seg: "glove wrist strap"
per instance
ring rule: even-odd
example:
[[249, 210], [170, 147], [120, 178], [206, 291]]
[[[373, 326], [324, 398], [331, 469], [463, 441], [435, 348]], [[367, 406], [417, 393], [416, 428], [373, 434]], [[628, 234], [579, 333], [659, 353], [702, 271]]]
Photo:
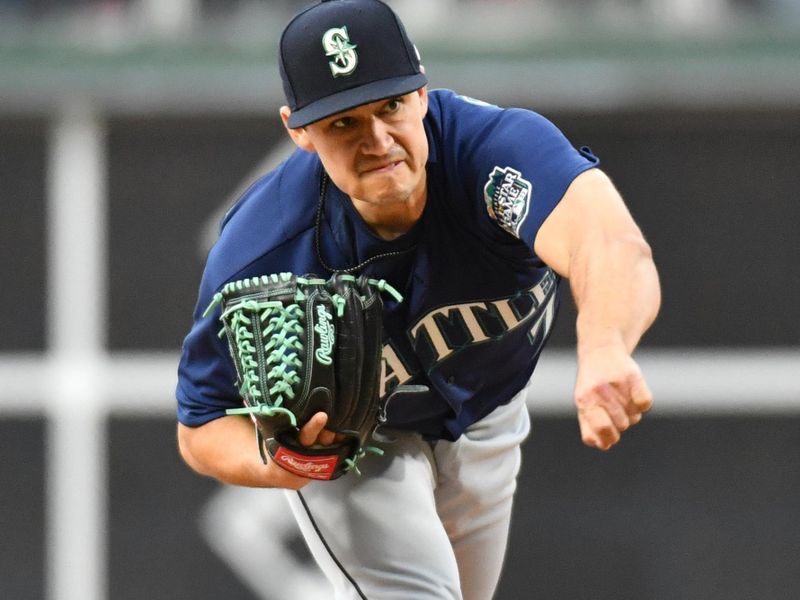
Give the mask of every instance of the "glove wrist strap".
[[357, 440], [349, 439], [334, 445], [322, 447], [306, 447], [302, 446], [286, 433], [282, 432], [267, 440], [264, 445], [271, 459], [282, 468], [294, 474], [311, 479], [322, 480], [330, 480], [338, 478], [349, 470], [347, 464], [347, 459], [355, 453], [357, 448]]

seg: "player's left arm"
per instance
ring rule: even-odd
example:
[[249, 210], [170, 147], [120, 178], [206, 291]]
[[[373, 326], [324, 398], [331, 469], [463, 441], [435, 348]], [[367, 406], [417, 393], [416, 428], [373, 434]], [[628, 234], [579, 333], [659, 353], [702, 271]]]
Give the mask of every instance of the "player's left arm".
[[539, 229], [534, 244], [535, 253], [557, 272], [568, 279], [578, 312], [576, 327], [578, 368], [575, 397], [582, 439], [585, 444], [606, 450], [619, 441], [621, 433], [638, 422], [652, 404], [652, 396], [644, 377], [632, 354], [641, 337], [655, 319], [660, 305], [660, 285], [651, 250], [617, 190], [605, 173], [595, 168], [584, 172], [573, 181], [562, 199]]

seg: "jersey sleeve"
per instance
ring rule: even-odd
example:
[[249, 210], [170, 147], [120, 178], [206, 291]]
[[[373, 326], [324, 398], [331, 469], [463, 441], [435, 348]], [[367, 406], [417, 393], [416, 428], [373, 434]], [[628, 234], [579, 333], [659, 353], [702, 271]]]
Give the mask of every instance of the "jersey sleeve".
[[221, 326], [215, 314], [207, 317], [202, 316], [206, 307], [211, 302], [217, 286], [212, 282], [215, 278], [211, 269], [207, 266], [201, 285], [195, 310], [193, 326], [184, 340], [178, 370], [178, 382], [176, 392], [178, 422], [188, 426], [198, 426], [224, 415], [226, 409], [236, 407], [241, 404], [236, 386], [236, 372], [224, 339], [219, 337], [218, 332]]
[[455, 160], [468, 193], [475, 198], [476, 208], [484, 221], [525, 242], [527, 248], [532, 248], [537, 232], [577, 175], [599, 164], [599, 160], [586, 148], [576, 149], [560, 130], [544, 116], [529, 110], [515, 108], [505, 109], [460, 96], [453, 96], [450, 127], [444, 127], [444, 136], [453, 138], [448, 143], [457, 153]]

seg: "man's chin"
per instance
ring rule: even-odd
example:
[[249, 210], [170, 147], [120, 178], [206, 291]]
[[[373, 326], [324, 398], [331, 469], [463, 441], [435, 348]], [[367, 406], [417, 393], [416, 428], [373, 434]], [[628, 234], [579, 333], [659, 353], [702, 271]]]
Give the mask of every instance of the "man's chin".
[[364, 194], [361, 197], [372, 203], [379, 204], [385, 204], [398, 203], [407, 201], [410, 195], [408, 185], [405, 185], [393, 179], [389, 179], [384, 181], [372, 181], [363, 187]]
[[388, 193], [374, 194], [367, 196], [367, 203], [378, 206], [388, 206], [407, 203], [409, 194], [394, 193]]

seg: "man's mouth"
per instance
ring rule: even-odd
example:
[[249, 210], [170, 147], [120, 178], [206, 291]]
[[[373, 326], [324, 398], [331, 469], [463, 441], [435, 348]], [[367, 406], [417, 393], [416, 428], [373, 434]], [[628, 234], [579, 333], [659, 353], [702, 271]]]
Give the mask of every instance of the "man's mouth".
[[402, 161], [394, 161], [386, 164], [368, 169], [366, 173], [380, 173], [389, 172], [393, 170], [400, 165]]
[[394, 159], [396, 160], [385, 161], [374, 164], [368, 164], [362, 167], [360, 171], [362, 175], [367, 174], [379, 174], [391, 172], [404, 162], [403, 159]]

